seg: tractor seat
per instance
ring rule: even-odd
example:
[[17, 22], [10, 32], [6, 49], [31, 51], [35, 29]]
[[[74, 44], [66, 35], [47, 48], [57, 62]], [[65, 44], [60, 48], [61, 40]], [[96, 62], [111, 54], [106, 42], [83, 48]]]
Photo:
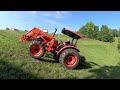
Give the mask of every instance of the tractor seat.
[[57, 47], [58, 48], [55, 50], [59, 50], [63, 47], [69, 45], [69, 46], [73, 46], [74, 44], [71, 42], [65, 42], [61, 44]]

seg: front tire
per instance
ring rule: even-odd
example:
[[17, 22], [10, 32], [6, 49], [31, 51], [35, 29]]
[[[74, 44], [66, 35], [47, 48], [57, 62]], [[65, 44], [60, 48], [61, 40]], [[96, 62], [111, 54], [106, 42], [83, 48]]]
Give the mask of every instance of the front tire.
[[44, 49], [41, 43], [40, 45], [40, 42], [36, 42], [36, 41], [32, 43], [31, 43], [29, 47], [29, 53], [32, 58], [39, 59], [44, 55]]
[[60, 54], [59, 59], [60, 64], [66, 68], [67, 69], [72, 69], [76, 68], [79, 63], [80, 59], [79, 61], [80, 57], [80, 56], [78, 52], [78, 51], [75, 50], [75, 49], [67, 49], [65, 50]]

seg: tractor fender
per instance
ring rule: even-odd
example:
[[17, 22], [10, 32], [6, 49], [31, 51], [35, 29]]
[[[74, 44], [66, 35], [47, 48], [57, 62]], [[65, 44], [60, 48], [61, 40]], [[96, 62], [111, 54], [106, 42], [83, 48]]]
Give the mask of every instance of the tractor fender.
[[77, 50], [79, 53], [80, 51], [77, 47], [71, 46], [64, 46], [64, 47], [60, 49], [57, 53], [57, 57], [59, 57], [60, 53], [64, 50], [70, 48]]

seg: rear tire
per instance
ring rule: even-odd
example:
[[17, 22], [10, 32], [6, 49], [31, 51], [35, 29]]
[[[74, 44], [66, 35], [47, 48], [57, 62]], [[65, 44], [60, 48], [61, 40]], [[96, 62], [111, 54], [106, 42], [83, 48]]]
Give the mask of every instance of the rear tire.
[[36, 41], [32, 43], [31, 43], [29, 47], [29, 53], [32, 58], [39, 59], [44, 55], [44, 49], [41, 43]]
[[59, 59], [60, 64], [67, 69], [72, 69], [76, 68], [79, 63], [80, 59], [79, 61], [80, 57], [80, 56], [78, 52], [78, 51], [75, 50], [75, 49], [67, 49], [65, 50], [60, 54]]

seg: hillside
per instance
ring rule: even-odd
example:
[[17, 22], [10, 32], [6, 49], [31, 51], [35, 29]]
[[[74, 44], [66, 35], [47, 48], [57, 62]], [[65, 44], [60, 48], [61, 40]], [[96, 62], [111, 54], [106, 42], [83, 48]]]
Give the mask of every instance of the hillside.
[[[59, 63], [55, 62], [52, 58], [44, 57], [44, 61], [36, 62], [35, 61], [35, 60], [28, 55], [28, 49], [29, 43], [27, 43], [19, 42], [19, 37], [26, 32], [18, 31], [0, 30], [0, 79], [64, 79], [62, 78], [72, 79], [76, 78], [77, 79], [94, 79], [96, 78], [105, 79], [103, 78], [107, 79], [111, 78], [112, 79], [116, 79], [116, 78], [120, 79], [120, 54], [118, 53], [117, 46], [117, 38], [116, 41], [112, 43], [108, 43], [102, 42], [95, 40], [85, 38], [78, 41], [78, 47], [80, 50], [81, 51], [80, 54], [86, 58], [86, 61], [84, 65], [79, 65], [79, 67], [75, 70], [67, 70], [62, 67]], [[63, 40], [63, 41], [68, 39], [68, 37], [63, 35], [60, 39]], [[58, 39], [58, 37], [55, 38]]]

